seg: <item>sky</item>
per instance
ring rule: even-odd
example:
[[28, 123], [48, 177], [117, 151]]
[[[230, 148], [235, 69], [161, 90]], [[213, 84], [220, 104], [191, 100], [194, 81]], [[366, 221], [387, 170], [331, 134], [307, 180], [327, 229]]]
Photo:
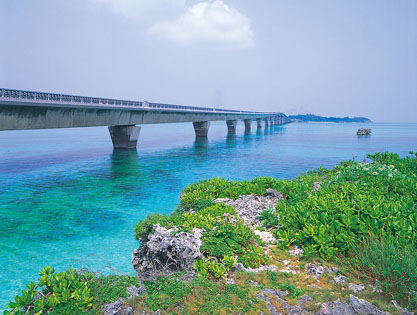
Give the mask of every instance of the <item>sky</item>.
[[366, 116], [377, 122], [417, 122], [417, 0], [206, 0], [0, 0], [0, 87], [142, 101], [260, 111], [279, 111], [287, 114], [310, 113], [327, 116]]

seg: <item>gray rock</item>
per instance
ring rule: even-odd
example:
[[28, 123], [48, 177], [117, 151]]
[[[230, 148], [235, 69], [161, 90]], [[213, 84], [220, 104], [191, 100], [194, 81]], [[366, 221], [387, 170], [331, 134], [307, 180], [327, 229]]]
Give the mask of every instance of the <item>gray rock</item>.
[[124, 315], [134, 315], [134, 311], [132, 307], [127, 307], [129, 308], [126, 308]]
[[252, 280], [249, 280], [249, 283], [253, 286], [258, 287], [259, 285], [259, 283]]
[[299, 300], [298, 307], [290, 304], [282, 298], [287, 296], [289, 294], [283, 291], [268, 289], [264, 289], [256, 295], [258, 298], [267, 302], [268, 308], [271, 314], [281, 314], [270, 301], [272, 299], [268, 296], [271, 296], [278, 301], [281, 306], [286, 312], [286, 314], [303, 314], [307, 313], [304, 307], [307, 302], [313, 300], [308, 296], [304, 296]]
[[332, 274], [337, 272], [339, 269], [336, 267], [325, 267], [325, 271], [328, 273]]
[[299, 248], [295, 247], [297, 248], [292, 249], [294, 250], [289, 250], [288, 252], [290, 256], [294, 256], [299, 257], [303, 255], [304, 251], [303, 249]]
[[394, 307], [400, 311], [401, 315], [414, 315], [414, 312], [410, 312], [406, 309], [408, 308], [403, 308], [396, 302], [398, 301], [392, 300], [392, 303]]
[[356, 315], [356, 313], [351, 305], [350, 305], [346, 303], [342, 303], [339, 299], [335, 301], [327, 303], [323, 303], [320, 311], [319, 314], [334, 315]]
[[348, 285], [349, 290], [353, 291], [355, 293], [359, 293], [365, 290], [365, 286], [361, 284], [359, 284], [349, 283], [349, 287]]
[[145, 286], [143, 284], [138, 288], [133, 285], [126, 288], [129, 299], [130, 298], [138, 296], [146, 292]]
[[374, 305], [362, 299], [360, 299], [352, 295], [350, 295], [350, 304], [355, 311], [356, 313], [364, 315], [382, 315], [389, 314], [381, 310]]
[[147, 241], [143, 242], [141, 248], [133, 251], [132, 264], [138, 275], [138, 281], [155, 280], [159, 276], [166, 276], [175, 272], [192, 270], [194, 262], [203, 257], [200, 251], [201, 243], [201, 236], [202, 230], [198, 229], [192, 230], [192, 233], [182, 232], [172, 235], [171, 233], [176, 231], [176, 229], [166, 229], [158, 224], [154, 226], [154, 233], [149, 235]]
[[347, 279], [348, 278], [343, 275], [339, 275], [337, 276], [333, 279], [334, 282], [338, 284], [342, 284], [346, 283]]
[[309, 263], [311, 264], [307, 264], [306, 267], [307, 273], [312, 274], [315, 279], [318, 280], [319, 277], [322, 276], [325, 270], [324, 267], [319, 265], [313, 264]]
[[243, 271], [255, 273], [259, 273], [260, 272], [269, 270], [270, 271], [277, 271], [278, 269], [278, 267], [273, 265], [267, 266], [261, 266], [257, 268], [253, 268], [247, 267], [249, 268], [244, 267], [243, 264], [239, 263], [236, 263], [231, 269], [232, 272], [238, 272]]
[[117, 301], [107, 304], [103, 305], [103, 311], [104, 315], [122, 315], [122, 311], [124, 299], [123, 298], [119, 298]]
[[300, 309], [305, 309], [305, 306], [307, 302], [312, 302], [313, 300], [310, 296], [306, 295], [303, 295], [298, 302], [298, 305]]
[[259, 236], [261, 240], [267, 244], [270, 244], [275, 242], [276, 240], [272, 233], [267, 231], [263, 231], [255, 230], [254, 233]]
[[277, 203], [285, 197], [281, 193], [271, 190], [270, 195], [262, 196], [249, 195], [239, 196], [239, 198], [234, 201], [227, 198], [217, 199], [213, 201], [217, 203], [222, 202], [235, 208], [236, 213], [239, 218], [243, 220], [248, 226], [256, 227], [262, 224], [258, 218], [261, 212], [265, 210], [268, 206], [274, 208]]
[[274, 189], [270, 188], [266, 189], [266, 194], [265, 194], [266, 196], [277, 197], [281, 199], [283, 198], [283, 195], [281, 193]]
[[235, 282], [232, 278], [228, 278], [226, 277], [225, 279], [227, 284], [230, 285], [234, 285], [235, 283]]
[[370, 135], [371, 133], [371, 129], [365, 128], [360, 128], [359, 130], [358, 128], [357, 135]]

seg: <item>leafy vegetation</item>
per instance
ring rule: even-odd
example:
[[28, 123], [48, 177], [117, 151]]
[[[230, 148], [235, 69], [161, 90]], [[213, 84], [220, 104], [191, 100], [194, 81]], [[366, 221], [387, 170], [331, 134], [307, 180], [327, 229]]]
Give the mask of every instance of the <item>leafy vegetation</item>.
[[70, 268], [64, 272], [56, 273], [54, 268], [47, 267], [40, 270], [38, 281], [27, 284], [27, 290], [23, 290], [21, 295], [16, 296], [13, 301], [8, 304], [7, 308], [4, 312], [5, 315], [24, 315], [29, 314], [34, 315], [49, 314], [53, 315], [72, 314], [102, 314], [101, 305], [114, 301], [121, 297], [127, 297], [126, 287], [133, 285], [139, 286], [138, 282], [134, 277], [128, 276], [118, 276], [114, 275], [106, 276], [97, 276], [89, 272], [81, 272]]
[[38, 282], [32, 282], [26, 285], [28, 290], [23, 290], [21, 295], [15, 297], [14, 302], [10, 302], [7, 307], [9, 309], [4, 312], [5, 315], [12, 314], [16, 315], [31, 314], [43, 314], [51, 309], [54, 314], [75, 312], [80, 313], [92, 306], [93, 297], [90, 289], [88, 285], [88, 275], [81, 274], [72, 269], [57, 274], [53, 268], [47, 267], [41, 270]]
[[[277, 238], [281, 239], [281, 246], [297, 245], [303, 247], [307, 255], [319, 254], [323, 259], [331, 259], [338, 255], [346, 253], [350, 245], [372, 234], [379, 235], [385, 234], [395, 235], [400, 245], [406, 247], [415, 247], [417, 242], [417, 176], [417, 159], [409, 157], [402, 159], [396, 154], [384, 153], [367, 156], [375, 161], [370, 164], [359, 163], [351, 161], [342, 163], [321, 179], [322, 183], [318, 191], [313, 191], [305, 186], [304, 197], [300, 190], [289, 194], [287, 200], [282, 201], [277, 205], [275, 213], [276, 219], [271, 219], [271, 213], [263, 213], [263, 218], [267, 220], [266, 225], [272, 227]], [[306, 183], [308, 174], [297, 179], [301, 186]]]

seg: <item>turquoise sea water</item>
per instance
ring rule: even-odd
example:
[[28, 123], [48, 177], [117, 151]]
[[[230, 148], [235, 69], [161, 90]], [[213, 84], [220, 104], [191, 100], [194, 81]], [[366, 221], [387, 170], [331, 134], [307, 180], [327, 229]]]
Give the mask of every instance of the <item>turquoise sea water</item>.
[[[417, 124], [354, 124], [296, 123], [257, 131], [254, 123], [251, 135], [244, 135], [242, 122], [238, 128], [237, 137], [227, 138], [225, 122], [211, 124], [208, 141], [195, 142], [192, 124], [152, 125], [142, 127], [137, 152], [113, 151], [107, 128], [88, 128], [0, 132], [0, 311], [10, 299], [23, 288], [26, 282], [37, 278], [37, 273], [43, 266], [50, 265], [61, 271], [71, 266], [88, 268], [105, 273], [114, 272], [134, 274], [130, 263], [132, 250], [139, 245], [133, 238], [133, 228], [136, 222], [155, 212], [168, 214], [176, 208], [181, 190], [187, 185], [200, 180], [217, 176], [235, 180], [250, 179], [256, 176], [271, 176], [279, 178], [293, 178], [302, 173], [320, 166], [331, 167], [342, 160], [354, 158], [362, 161], [367, 153], [390, 150], [404, 156], [411, 150], [417, 151]], [[356, 137], [356, 130], [360, 127], [372, 127], [371, 137]]]

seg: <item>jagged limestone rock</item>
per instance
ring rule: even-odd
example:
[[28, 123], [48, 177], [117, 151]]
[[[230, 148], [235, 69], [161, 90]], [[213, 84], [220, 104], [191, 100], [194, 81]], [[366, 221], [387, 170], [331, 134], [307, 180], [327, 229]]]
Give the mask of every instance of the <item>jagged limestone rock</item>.
[[123, 314], [122, 311], [124, 299], [123, 298], [119, 298], [117, 301], [113, 302], [103, 305], [103, 314], [106, 315], [121, 315]]
[[134, 251], [132, 259], [132, 264], [137, 273], [139, 281], [154, 280], [159, 276], [165, 276], [180, 271], [191, 271], [196, 260], [203, 257], [200, 251], [202, 230], [198, 229], [194, 229], [189, 233], [185, 232], [175, 233], [177, 228], [167, 229], [157, 224], [154, 227], [154, 233], [149, 235], [147, 241], [142, 244], [141, 248]]
[[235, 208], [237, 216], [241, 219], [248, 225], [254, 227], [260, 226], [261, 223], [258, 217], [267, 207], [275, 208], [275, 205], [280, 201], [278, 200], [285, 199], [283, 195], [275, 190], [269, 188], [266, 195], [264, 196], [247, 195], [239, 196], [239, 198], [234, 201], [228, 198], [222, 198], [214, 200], [215, 203], [219, 203], [222, 202]]

